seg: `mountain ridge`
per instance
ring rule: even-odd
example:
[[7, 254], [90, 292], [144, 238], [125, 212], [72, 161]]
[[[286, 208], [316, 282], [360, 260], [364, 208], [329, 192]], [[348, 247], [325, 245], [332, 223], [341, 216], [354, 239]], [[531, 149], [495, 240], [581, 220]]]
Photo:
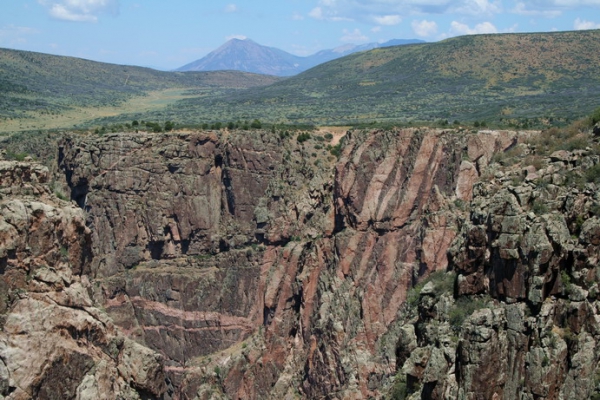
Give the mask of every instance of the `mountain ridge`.
[[361, 45], [347, 44], [331, 49], [325, 49], [308, 56], [297, 56], [277, 48], [261, 45], [250, 39], [241, 39], [233, 38], [204, 57], [174, 70], [179, 72], [198, 71], [233, 70], [279, 76], [292, 76], [318, 65], [356, 52], [370, 50], [374, 48], [423, 43], [426, 42], [416, 39], [395, 39], [382, 43], [369, 43]]

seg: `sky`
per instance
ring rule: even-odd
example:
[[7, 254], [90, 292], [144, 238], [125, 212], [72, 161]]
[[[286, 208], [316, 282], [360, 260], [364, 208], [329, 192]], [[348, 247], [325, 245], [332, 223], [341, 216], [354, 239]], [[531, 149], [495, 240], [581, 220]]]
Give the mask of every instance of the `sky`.
[[384, 42], [393, 39], [420, 39], [431, 42], [465, 34], [560, 31], [586, 29], [600, 29], [600, 0], [351, 0], [107, 0], [2, 0], [0, 7], [0, 47], [71, 56], [112, 63], [143, 66], [166, 70], [171, 70], [203, 57], [232, 38], [249, 38], [260, 44], [278, 48], [297, 55], [304, 56], [350, 43]]

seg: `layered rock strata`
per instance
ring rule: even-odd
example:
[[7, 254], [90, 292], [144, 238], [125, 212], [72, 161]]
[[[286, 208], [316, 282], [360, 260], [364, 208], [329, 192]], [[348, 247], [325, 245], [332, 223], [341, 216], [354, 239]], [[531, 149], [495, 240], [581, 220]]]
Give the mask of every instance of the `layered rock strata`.
[[130, 338], [166, 356], [166, 371], [175, 388], [175, 398], [296, 398], [364, 398], [385, 396], [396, 374], [396, 343], [404, 321], [398, 318], [410, 288], [433, 271], [448, 269], [447, 251], [456, 236], [465, 204], [475, 195], [471, 187], [496, 150], [501, 151], [517, 143], [514, 132], [488, 132], [472, 136], [438, 130], [408, 129], [348, 133], [342, 154], [337, 162], [324, 150], [322, 137], [302, 143], [286, 136], [258, 132], [109, 135], [101, 137], [69, 137], [61, 143], [59, 161], [71, 190], [71, 196], [87, 213], [93, 259], [89, 264], [94, 298]]

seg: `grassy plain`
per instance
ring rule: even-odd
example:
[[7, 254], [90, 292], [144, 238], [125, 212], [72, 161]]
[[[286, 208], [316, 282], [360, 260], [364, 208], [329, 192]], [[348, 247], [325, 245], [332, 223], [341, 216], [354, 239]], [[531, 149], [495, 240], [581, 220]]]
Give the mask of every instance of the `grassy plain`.
[[0, 132], [9, 132], [39, 130], [53, 130], [67, 128], [75, 129], [89, 126], [91, 121], [110, 118], [118, 118], [124, 114], [139, 113], [150, 113], [159, 111], [170, 105], [175, 104], [177, 101], [197, 96], [188, 93], [187, 89], [165, 89], [148, 92], [144, 95], [132, 97], [115, 106], [109, 105], [103, 105], [83, 107], [72, 106], [59, 113], [42, 113], [33, 111], [25, 112], [22, 118], [13, 118], [0, 121]]

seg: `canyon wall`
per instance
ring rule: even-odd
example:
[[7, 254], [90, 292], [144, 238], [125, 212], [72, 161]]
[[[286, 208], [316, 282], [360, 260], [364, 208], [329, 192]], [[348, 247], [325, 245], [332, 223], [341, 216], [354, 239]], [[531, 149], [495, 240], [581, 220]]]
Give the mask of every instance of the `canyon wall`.
[[[202, 133], [117, 135], [89, 138], [72, 137], [62, 143], [60, 161], [76, 201], [87, 211], [94, 256], [90, 271], [96, 283], [95, 298], [127, 334], [166, 357], [166, 369], [184, 397], [218, 392], [232, 398], [257, 398], [300, 395], [312, 398], [331, 396], [364, 398], [381, 395], [395, 373], [395, 321], [410, 288], [422, 277], [448, 266], [446, 252], [458, 231], [456, 201], [469, 201], [471, 184], [477, 176], [476, 166], [463, 160], [468, 144], [466, 136], [433, 130], [407, 129], [348, 133], [339, 161], [328, 154], [317, 137], [304, 143], [269, 133], [243, 132], [228, 134]], [[511, 145], [511, 137], [492, 137], [492, 148]]]
[[[438, 130], [414, 128], [347, 132], [338, 158], [328, 152], [329, 139], [312, 132], [310, 140], [298, 140], [287, 132], [197, 132], [116, 134], [64, 137], [58, 148], [58, 164], [72, 203], [56, 198], [46, 169], [31, 163], [6, 164], [3, 182], [2, 290], [8, 295], [2, 305], [3, 324], [5, 395], [32, 399], [48, 386], [62, 365], [82, 365], [66, 384], [66, 398], [116, 397], [180, 399], [349, 398], [516, 398], [539, 399], [586, 398], [596, 394], [597, 316], [598, 200], [594, 183], [567, 184], [600, 163], [593, 150], [562, 151], [531, 161], [536, 147], [525, 143], [532, 132]], [[25, 342], [37, 339], [39, 354], [26, 380], [17, 364]], [[509, 165], [497, 156], [519, 149], [524, 156]], [[19, 328], [17, 319], [37, 322]]]

